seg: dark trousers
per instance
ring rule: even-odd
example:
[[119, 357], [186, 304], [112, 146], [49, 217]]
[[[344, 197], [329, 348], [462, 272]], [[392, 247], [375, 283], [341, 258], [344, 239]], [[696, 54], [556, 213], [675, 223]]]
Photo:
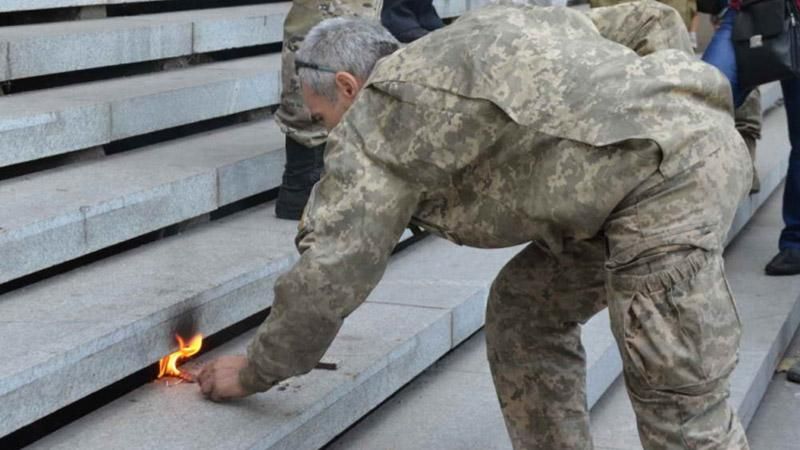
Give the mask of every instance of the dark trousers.
[[396, 38], [402, 42], [410, 42], [426, 34], [443, 26], [443, 22], [434, 8], [432, 0], [384, 0], [381, 16], [382, 23]]

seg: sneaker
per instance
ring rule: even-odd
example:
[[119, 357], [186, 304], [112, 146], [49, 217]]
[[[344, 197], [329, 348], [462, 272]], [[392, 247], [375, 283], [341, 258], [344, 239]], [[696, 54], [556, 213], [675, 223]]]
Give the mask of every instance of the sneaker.
[[429, 33], [429, 30], [425, 29], [421, 27], [416, 27], [395, 33], [395, 37], [402, 43], [410, 43], [418, 39], [423, 37]]
[[770, 262], [765, 269], [766, 274], [771, 276], [784, 275], [791, 275], [800, 274], [800, 249], [796, 248], [787, 248], [780, 251]]

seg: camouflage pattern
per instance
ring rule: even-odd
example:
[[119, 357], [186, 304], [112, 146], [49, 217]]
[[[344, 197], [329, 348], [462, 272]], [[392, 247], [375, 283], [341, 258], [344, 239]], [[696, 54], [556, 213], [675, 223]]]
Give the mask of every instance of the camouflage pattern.
[[295, 72], [294, 57], [307, 33], [314, 25], [328, 18], [343, 16], [379, 17], [383, 0], [293, 0], [291, 8], [284, 22], [284, 31], [281, 68], [282, 82], [281, 104], [275, 115], [276, 122], [287, 136], [307, 147], [314, 147], [325, 142], [327, 133], [322, 125], [313, 122], [308, 111], [304, 105], [299, 81]]
[[761, 99], [760, 89], [755, 89], [735, 111], [735, 125], [746, 144], [753, 164], [753, 175], [751, 192], [756, 192], [760, 191], [760, 181], [755, 167], [757, 142], [761, 137], [762, 120]]
[[[738, 201], [748, 189], [748, 164], [740, 146], [714, 153], [700, 166], [667, 180], [658, 171], [624, 199], [609, 217], [601, 235], [594, 239], [569, 243], [557, 254], [536, 243], [531, 244], [503, 268], [493, 285], [487, 310], [486, 329], [490, 367], [515, 449], [592, 448], [586, 404], [584, 351], [580, 341], [580, 325], [609, 305], [612, 328], [623, 356], [625, 381], [636, 412], [643, 448], [651, 449], [693, 448], [748, 449], [744, 431], [727, 403], [727, 378], [735, 365], [740, 331], [734, 300], [725, 281], [721, 249]], [[652, 245], [645, 241], [680, 231], [691, 244]], [[658, 152], [644, 143], [636, 151]], [[626, 250], [633, 241], [643, 245], [634, 251]]]
[[[643, 442], [647, 448], [712, 448], [748, 448], [740, 424], [726, 402], [728, 376], [736, 361], [739, 325], [721, 263], [722, 242], [736, 206], [748, 189], [751, 171], [744, 143], [734, 130], [729, 83], [718, 71], [680, 50], [655, 47], [674, 40], [641, 36], [653, 30], [640, 25], [663, 18], [665, 7], [650, 2], [644, 7], [618, 9], [641, 17], [639, 26], [628, 20], [630, 36], [620, 33], [596, 15], [588, 16], [567, 8], [493, 6], [468, 13], [456, 22], [413, 43], [380, 61], [358, 98], [328, 138], [325, 175], [313, 191], [296, 240], [302, 255], [296, 266], [276, 281], [273, 309], [248, 350], [249, 365], [239, 376], [247, 390], [265, 390], [279, 380], [312, 370], [347, 317], [363, 301], [381, 278], [391, 251], [409, 220], [457, 244], [491, 248], [530, 243], [501, 273], [493, 286], [487, 320], [490, 359], [506, 421], [516, 449], [590, 448], [584, 384], [585, 366], [578, 325], [608, 304], [625, 364], [626, 379], [636, 408]], [[620, 43], [643, 43], [640, 54]]]
[[[691, 23], [693, 18], [697, 13], [697, 4], [696, 0], [657, 0], [660, 2], [676, 10], [678, 13], [686, 29], [691, 28]], [[613, 6], [632, 1], [633, 0], [589, 0], [589, 3], [592, 8]]]
[[[633, 50], [641, 56], [649, 54], [659, 49], [677, 49], [690, 53], [694, 53], [688, 33], [682, 31], [683, 25], [680, 18], [669, 6], [653, 1], [638, 1], [622, 3], [617, 6], [594, 8], [585, 13], [591, 18], [598, 30], [605, 38], [619, 43]], [[639, 29], [634, 33], [629, 31]]]

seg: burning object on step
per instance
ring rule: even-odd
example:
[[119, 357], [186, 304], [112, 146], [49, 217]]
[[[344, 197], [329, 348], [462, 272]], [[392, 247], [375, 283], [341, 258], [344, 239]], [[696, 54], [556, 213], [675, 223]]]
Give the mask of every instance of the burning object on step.
[[180, 378], [181, 380], [193, 383], [195, 381], [193, 376], [190, 373], [181, 371], [177, 366], [179, 362], [185, 360], [199, 352], [202, 346], [203, 337], [202, 334], [197, 334], [186, 343], [180, 335], [175, 335], [179, 345], [178, 350], [166, 356], [160, 360], [158, 379], [168, 376]]

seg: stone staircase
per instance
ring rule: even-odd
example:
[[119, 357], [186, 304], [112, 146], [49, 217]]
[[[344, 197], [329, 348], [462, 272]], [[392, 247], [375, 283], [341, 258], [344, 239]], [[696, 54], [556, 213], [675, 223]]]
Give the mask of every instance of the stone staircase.
[[[199, 408], [186, 404], [186, 411], [218, 411], [220, 406], [200, 401], [196, 386], [152, 383], [154, 363], [174, 349], [176, 331], [199, 331], [220, 343], [232, 340], [214, 353], [245, 345], [253, 331], [237, 338], [230, 328], [256, 325], [271, 305], [273, 281], [297, 259], [293, 241], [297, 223], [274, 219], [272, 201], [283, 169], [283, 137], [270, 117], [280, 95], [280, 43], [288, 2], [198, 0], [193, 3], [169, 1], [0, 1], [0, 23], [15, 23], [0, 29], [0, 139], [0, 339], [5, 343], [0, 365], [0, 448], [12, 448], [32, 442], [82, 415], [85, 408], [98, 408], [127, 391], [111, 388], [143, 377], [148, 383], [128, 395], [140, 395], [155, 387], [167, 389], [155, 399], [176, 408], [183, 395], [200, 402]], [[515, 249], [485, 253], [428, 240], [410, 247], [393, 259], [385, 280], [354, 320], [338, 370], [310, 375], [325, 378], [329, 392], [313, 401], [302, 394], [294, 416], [282, 415], [274, 433], [253, 434], [252, 446], [276, 446], [287, 439], [308, 440], [310, 446], [324, 444], [436, 360], [480, 327], [488, 283]], [[444, 0], [436, 4], [446, 18], [462, 14], [468, 3]], [[335, 403], [352, 414], [329, 417], [322, 413]], [[309, 433], [312, 424], [331, 423], [327, 433]], [[363, 399], [357, 394], [371, 386], [373, 395]], [[173, 446], [191, 446], [201, 435]], [[57, 432], [51, 438], [70, 446]]]
[[[186, 365], [191, 368], [221, 354], [242, 352], [272, 303], [272, 283], [297, 257], [293, 244], [296, 223], [274, 219], [272, 201], [283, 169], [283, 137], [270, 117], [280, 96], [280, 40], [288, 3], [245, 0], [5, 0], [0, 1], [0, 25], [0, 32], [0, 122], [0, 330], [0, 447], [79, 448], [227, 448], [312, 449], [332, 441], [481, 328], [488, 287], [495, 274], [518, 249], [486, 251], [459, 247], [431, 238], [416, 242], [394, 255], [379, 287], [349, 319], [324, 359], [337, 363], [337, 370], [316, 370], [231, 406], [203, 401], [195, 385], [154, 381], [154, 363], [175, 349], [174, 334], [197, 331], [207, 335], [210, 351]], [[584, 328], [589, 364], [588, 392], [592, 404], [612, 389], [621, 367], [605, 315], [599, 315]], [[764, 152], [759, 164], [764, 192], [742, 203], [734, 233], [740, 231], [777, 186], [786, 170], [785, 126], [772, 113], [767, 121], [762, 149], [771, 138], [774, 152]], [[440, 0], [435, 3], [442, 17], [455, 17], [483, 0]], [[759, 367], [765, 373], [781, 348], [776, 343]], [[796, 328], [796, 316], [779, 311], [786, 319], [781, 334]], [[773, 105], [777, 92], [774, 85], [764, 95], [765, 105]], [[369, 448], [401, 448], [397, 441]], [[457, 446], [404, 448], [475, 448]]]

